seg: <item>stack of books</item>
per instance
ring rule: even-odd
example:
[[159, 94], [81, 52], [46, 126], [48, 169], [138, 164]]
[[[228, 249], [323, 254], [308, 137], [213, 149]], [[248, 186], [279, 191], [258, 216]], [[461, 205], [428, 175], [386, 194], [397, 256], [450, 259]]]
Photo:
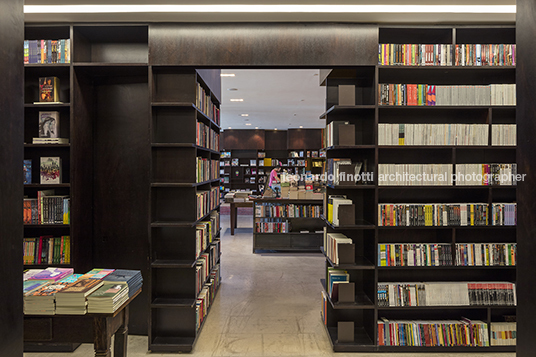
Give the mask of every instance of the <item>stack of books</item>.
[[129, 299], [129, 289], [126, 282], [111, 282], [104, 284], [96, 291], [88, 297], [88, 313], [113, 313]]
[[24, 282], [24, 313], [30, 315], [55, 315], [55, 294], [62, 290], [75, 281], [82, 275], [78, 274], [71, 274], [56, 282], [52, 280], [34, 280], [30, 279]]
[[67, 314], [82, 315], [86, 314], [87, 301], [87, 297], [103, 285], [103, 281], [96, 279], [79, 279], [78, 281], [70, 284], [56, 294], [56, 314]]
[[118, 269], [111, 273], [102, 280], [106, 283], [114, 283], [125, 282], [128, 286], [128, 299], [141, 288], [143, 284], [143, 278], [140, 271], [136, 270], [130, 270]]

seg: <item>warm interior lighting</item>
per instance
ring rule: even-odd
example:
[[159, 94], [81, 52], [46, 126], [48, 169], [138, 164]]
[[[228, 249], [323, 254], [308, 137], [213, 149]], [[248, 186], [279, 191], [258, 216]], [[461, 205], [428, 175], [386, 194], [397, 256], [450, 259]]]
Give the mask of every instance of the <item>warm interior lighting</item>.
[[299, 126], [299, 128], [303, 128], [303, 126]]
[[223, 77], [235, 77], [235, 74], [231, 73], [221, 73], [220, 76]]
[[231, 102], [242, 102], [245, 100], [243, 99], [230, 99]]
[[247, 117], [250, 115], [248, 114], [241, 114], [242, 117]]
[[249, 123], [245, 123], [246, 126], [250, 126], [253, 124]]
[[168, 12], [185, 13], [516, 13], [516, 5], [339, 5], [320, 5], [274, 4], [267, 5], [253, 4], [213, 4], [179, 5], [150, 4], [152, 5], [24, 5], [24, 13], [31, 13], [164, 13]]

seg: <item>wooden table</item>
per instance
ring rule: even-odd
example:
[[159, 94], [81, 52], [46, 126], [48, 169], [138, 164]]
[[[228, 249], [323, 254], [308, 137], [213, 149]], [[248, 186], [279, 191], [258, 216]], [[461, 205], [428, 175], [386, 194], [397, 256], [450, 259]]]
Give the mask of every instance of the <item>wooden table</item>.
[[116, 311], [112, 314], [59, 315], [24, 315], [24, 341], [30, 342], [49, 343], [94, 343], [95, 357], [111, 357], [111, 340], [113, 335], [115, 335], [114, 346], [114, 357], [127, 357], [127, 349], [129, 314], [129, 304], [142, 291], [140, 289]]
[[234, 229], [237, 228], [237, 208], [240, 207], [253, 207], [253, 201], [248, 201], [246, 202], [231, 202], [230, 205], [230, 219], [231, 231], [231, 235], [234, 235]]

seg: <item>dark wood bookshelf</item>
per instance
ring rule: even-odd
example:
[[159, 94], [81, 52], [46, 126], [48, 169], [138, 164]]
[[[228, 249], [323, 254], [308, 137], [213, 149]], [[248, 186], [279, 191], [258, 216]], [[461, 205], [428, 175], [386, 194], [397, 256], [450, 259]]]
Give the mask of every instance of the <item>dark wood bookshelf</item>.
[[[150, 129], [153, 173], [149, 186], [151, 191], [150, 226], [150, 269], [149, 286], [150, 292], [149, 333], [149, 350], [153, 352], [188, 352], [192, 350], [199, 332], [196, 328], [196, 313], [196, 303], [199, 293], [195, 291], [196, 265], [198, 260], [188, 258], [196, 256], [196, 224], [209, 220], [212, 212], [219, 214], [219, 194], [210, 205], [215, 207], [196, 219], [197, 206], [196, 193], [218, 188], [219, 178], [212, 179], [196, 183], [196, 159], [202, 157], [211, 160], [219, 160], [219, 148], [208, 148], [196, 144], [197, 123], [203, 123], [218, 136], [220, 131], [220, 126], [197, 106], [197, 84], [201, 86], [210, 99], [211, 105], [220, 106], [218, 89], [204, 79], [203, 71], [177, 66], [153, 66], [149, 75], [152, 124]], [[211, 279], [210, 273], [221, 263], [218, 256], [217, 263], [212, 268], [202, 287]], [[211, 243], [203, 253], [210, 253]], [[219, 70], [213, 70], [215, 76], [219, 77]], [[219, 177], [220, 165], [216, 174]], [[180, 171], [173, 167], [178, 165]]]
[[325, 252], [323, 247], [321, 247], [321, 251], [324, 255], [328, 264], [332, 267], [337, 269], [341, 269], [352, 270], [350, 269], [359, 270], [374, 270], [375, 268], [375, 264], [370, 261], [366, 258], [362, 256], [359, 256], [355, 258], [355, 263], [353, 264], [337, 264], [333, 263], [329, 257], [327, 257], [326, 252]]
[[321, 114], [319, 118], [322, 119], [326, 119], [327, 115], [330, 114], [355, 114], [355, 112], [364, 109], [375, 109], [375, 105], [370, 104], [372, 105], [359, 105], [351, 106], [339, 105], [335, 105], [328, 109], [325, 113]]
[[[466, 317], [483, 320], [488, 323], [501, 321], [502, 310], [515, 315], [516, 306], [467, 306], [381, 307], [376, 304], [377, 286], [380, 282], [413, 281], [516, 281], [516, 266], [378, 266], [378, 244], [400, 244], [441, 243], [453, 245], [457, 243], [516, 243], [517, 226], [378, 226], [378, 204], [385, 203], [516, 202], [518, 186], [478, 186], [436, 185], [416, 186], [374, 185], [342, 186], [326, 185], [326, 198], [332, 195], [345, 195], [355, 204], [355, 224], [350, 226], [335, 226], [322, 217], [328, 233], [340, 232], [352, 239], [355, 247], [355, 264], [334, 264], [326, 255], [326, 268], [335, 268], [347, 271], [356, 286], [356, 296], [366, 296], [355, 304], [336, 304], [328, 296], [326, 329], [334, 351], [341, 352], [516, 352], [516, 346], [465, 347], [415, 347], [378, 345], [377, 323], [381, 318], [415, 320], [459, 319]], [[517, 146], [491, 145], [491, 137], [487, 145], [432, 145], [378, 145], [378, 124], [423, 123], [435, 123], [516, 124], [516, 106], [479, 105], [403, 106], [378, 105], [378, 83], [427, 83], [441, 85], [473, 85], [495, 83], [515, 83], [516, 66], [419, 66], [377, 65], [372, 67], [362, 66], [347, 70], [333, 69], [320, 83], [326, 87], [326, 112], [320, 116], [328, 124], [334, 121], [345, 121], [356, 126], [355, 146], [334, 146], [326, 148], [327, 158], [349, 158], [357, 162], [367, 159], [367, 170], [376, 173], [379, 164], [395, 164], [516, 162]], [[378, 43], [437, 43], [456, 44], [456, 37], [463, 38], [464, 43], [515, 43], [515, 29], [511, 26], [480, 25], [471, 27], [445, 26], [380, 25]], [[340, 343], [337, 339], [337, 321], [353, 321], [355, 338], [352, 343]], [[355, 90], [355, 105], [349, 106], [339, 102], [339, 85], [352, 85]]]
[[[281, 251], [306, 252], [319, 252], [322, 244], [323, 232], [316, 232], [321, 230], [323, 225], [320, 217], [260, 217], [256, 216], [256, 204], [268, 203], [279, 206], [288, 204], [305, 205], [322, 206], [323, 201], [316, 199], [262, 198], [251, 200], [254, 202], [253, 211], [253, 253], [265, 251], [273, 251], [277, 252]], [[289, 232], [256, 232], [256, 223], [262, 220], [276, 222], [289, 221]]]
[[356, 291], [355, 302], [351, 303], [344, 303], [333, 301], [327, 292], [326, 283], [326, 279], [321, 279], [320, 281], [323, 287], [324, 292], [325, 292], [329, 302], [333, 309], [350, 309], [354, 310], [373, 309], [375, 308], [375, 304], [366, 294], [361, 291]]

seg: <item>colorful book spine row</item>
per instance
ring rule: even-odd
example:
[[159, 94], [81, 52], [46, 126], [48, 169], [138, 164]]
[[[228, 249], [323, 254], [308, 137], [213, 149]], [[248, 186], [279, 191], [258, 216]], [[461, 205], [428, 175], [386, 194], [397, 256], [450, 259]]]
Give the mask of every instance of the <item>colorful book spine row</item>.
[[379, 105], [388, 106], [498, 106], [516, 106], [516, 91], [515, 84], [466, 85], [443, 85], [421, 84], [387, 84], [383, 83], [379, 84], [378, 95]]
[[62, 236], [60, 237], [46, 237], [24, 238], [23, 243], [23, 263], [26, 265], [54, 264], [70, 264], [70, 236]]
[[489, 129], [489, 125], [485, 124], [378, 124], [378, 145], [395, 145], [399, 146], [408, 145], [417, 145], [421, 146], [432, 145], [457, 145], [461, 146], [468, 145], [488, 145]]
[[199, 330], [208, 312], [209, 308], [213, 302], [215, 296], [221, 282], [220, 270], [220, 266], [217, 264], [211, 272], [209, 281], [205, 285], [199, 294], [196, 303], [196, 330]]
[[496, 185], [516, 185], [518, 180], [519, 180], [523, 177], [517, 174], [517, 164], [513, 163], [508, 164], [456, 164], [456, 185], [462, 186], [469, 185], [487, 186]]
[[516, 44], [405, 44], [379, 44], [379, 65], [429, 66], [516, 66]]
[[515, 346], [517, 339], [517, 329], [516, 322], [490, 322], [490, 328], [491, 346]]
[[201, 218], [208, 214], [212, 210], [218, 206], [220, 193], [220, 186], [211, 187], [210, 191], [199, 191], [196, 193], [197, 211], [197, 219]]
[[515, 306], [517, 302], [515, 288], [515, 284], [510, 282], [435, 282], [405, 283], [379, 283], [377, 292], [378, 294], [378, 305], [382, 307], [404, 307], [427, 306]]
[[201, 83], [196, 83], [197, 88], [196, 95], [196, 107], [208, 117], [214, 121], [218, 126], [220, 123], [220, 110], [212, 101], [211, 97], [200, 84]]
[[322, 206], [318, 205], [312, 205], [290, 204], [282, 205], [284, 204], [262, 203], [256, 203], [255, 208], [255, 218], [319, 218], [322, 214]]
[[63, 63], [70, 63], [71, 59], [70, 39], [61, 39], [57, 40], [24, 40], [24, 64], [40, 64]]
[[200, 157], [196, 157], [196, 182], [203, 182], [219, 178], [219, 160], [212, 160]]
[[215, 245], [211, 245], [207, 252], [203, 253], [196, 261], [196, 293], [199, 294], [205, 285], [213, 269], [216, 265], [219, 259], [219, 248]]
[[517, 261], [517, 243], [457, 243], [455, 246], [455, 253], [456, 257], [455, 262], [457, 266], [515, 266]]
[[289, 231], [289, 223], [288, 221], [280, 222], [270, 222], [263, 221], [259, 222], [255, 222], [255, 232], [258, 233], [288, 233]]
[[516, 124], [497, 124], [492, 126], [492, 135], [491, 137], [492, 141], [492, 145], [497, 146], [516, 146], [516, 139], [517, 135], [516, 130]]
[[212, 150], [219, 151], [219, 141], [220, 135], [209, 126], [201, 122], [197, 122], [196, 127], [196, 145], [207, 148]]
[[394, 204], [385, 203], [378, 205], [378, 226], [385, 226], [486, 226], [490, 225], [497, 226], [502, 226], [506, 225], [511, 226], [516, 225], [516, 221], [517, 207], [516, 203], [494, 203], [490, 205], [486, 203], [447, 203], [413, 204], [400, 203]]
[[378, 184], [381, 186], [389, 185], [400, 186], [426, 186], [430, 185], [439, 186], [451, 186], [453, 183], [452, 175], [453, 171], [453, 164], [378, 164]]
[[378, 323], [378, 345], [383, 346], [440, 346], [444, 347], [459, 346], [486, 347], [490, 345], [489, 338], [488, 326], [485, 322], [477, 320], [472, 321], [464, 318], [458, 321], [448, 320], [433, 321], [389, 320], [383, 318]]
[[36, 199], [29, 198], [25, 198], [23, 202], [23, 220], [24, 224], [70, 224], [70, 198], [63, 196], [43, 196]]
[[453, 266], [452, 244], [378, 244], [378, 266], [388, 267], [399, 266]]
[[196, 224], [196, 259], [198, 259], [201, 253], [205, 251], [213, 239], [212, 232], [212, 221], [203, 221]]

